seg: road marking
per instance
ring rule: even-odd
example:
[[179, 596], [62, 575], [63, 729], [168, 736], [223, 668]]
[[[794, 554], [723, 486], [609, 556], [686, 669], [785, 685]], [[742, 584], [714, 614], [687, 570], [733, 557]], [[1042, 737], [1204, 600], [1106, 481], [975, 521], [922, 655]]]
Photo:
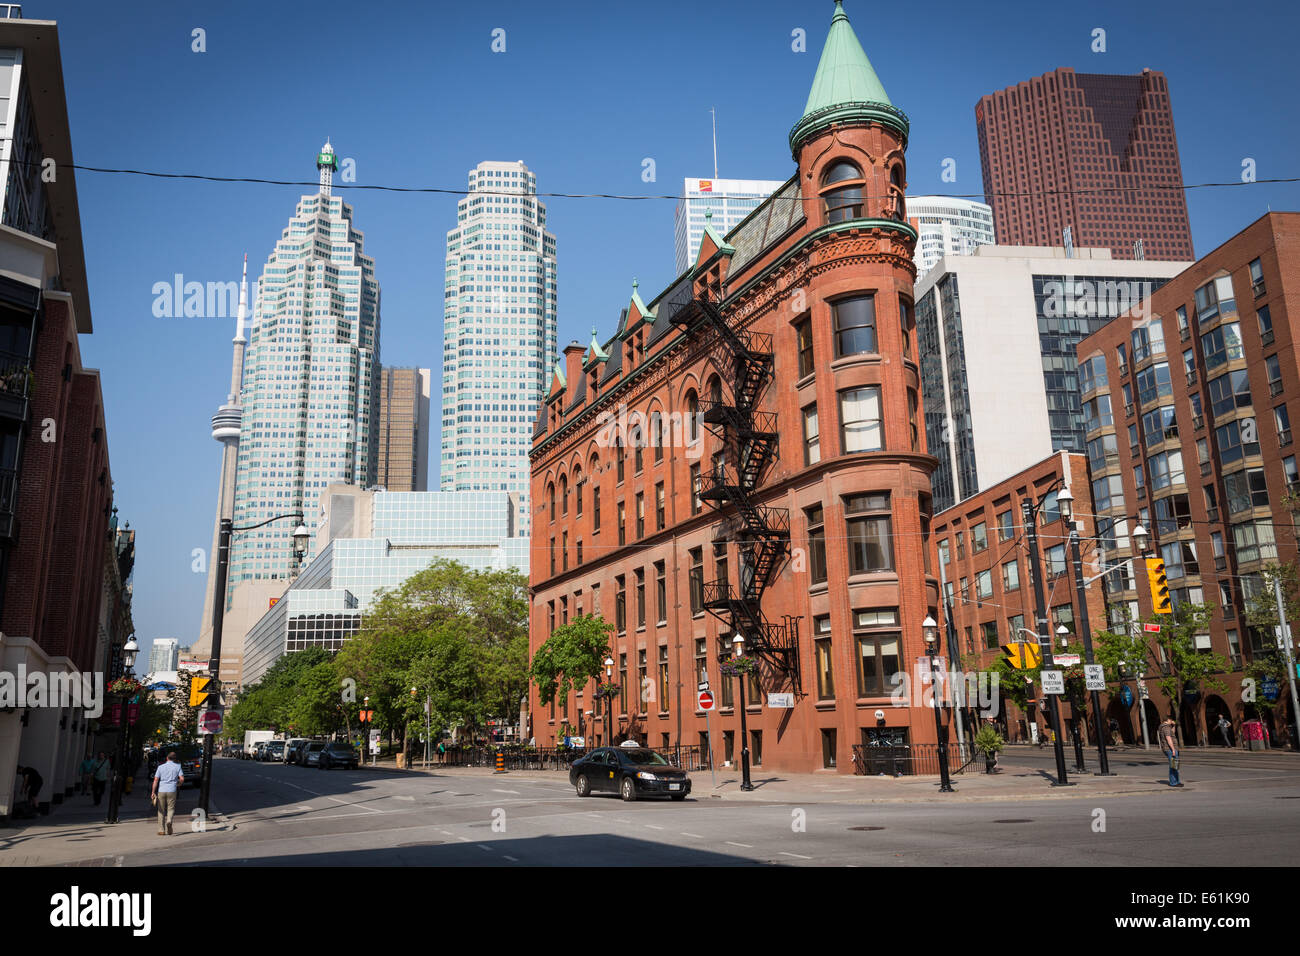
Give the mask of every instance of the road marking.
[[648, 824], [643, 825], [647, 828], [655, 830], [663, 830], [665, 827]]
[[327, 799], [348, 807], [355, 807], [372, 813], [383, 814], [385, 811], [380, 810], [344, 800], [340, 798], [329, 796]]
[[680, 835], [700, 839], [704, 839], [701, 835], [685, 831], [681, 831]]
[[467, 843], [472, 843], [473, 841], [469, 838], [461, 836], [456, 837], [461, 841]]
[[783, 855], [796, 858], [808, 860], [813, 858], [811, 857], [802, 855], [783, 851], [781, 851], [780, 855]]
[[519, 862], [518, 859], [512, 856], [503, 854], [503, 858], [512, 862]]
[[745, 844], [732, 841], [724, 841], [729, 845], [745, 848], [753, 848], [752, 845]]
[[497, 793], [502, 793], [515, 795], [519, 795], [519, 791], [500, 789], [495, 789], [495, 788], [491, 791]]
[[488, 852], [492, 852], [492, 848], [488, 846], [481, 844], [476, 844], [479, 848], [483, 850]]
[[392, 799], [407, 801], [414, 801], [416, 797], [408, 795], [394, 795]]

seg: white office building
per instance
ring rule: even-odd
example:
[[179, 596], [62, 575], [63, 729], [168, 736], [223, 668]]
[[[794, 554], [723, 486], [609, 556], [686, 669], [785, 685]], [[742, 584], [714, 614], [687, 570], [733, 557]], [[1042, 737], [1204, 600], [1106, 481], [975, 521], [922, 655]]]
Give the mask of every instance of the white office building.
[[546, 206], [537, 199], [535, 175], [523, 162], [483, 162], [469, 173], [469, 194], [458, 202], [457, 226], [446, 237], [440, 484], [441, 491], [504, 491], [520, 496], [521, 534], [528, 534], [529, 455], [533, 422], [556, 360], [556, 237], [546, 229]]
[[153, 673], [177, 670], [179, 657], [179, 641], [175, 639], [155, 639], [152, 643], [149, 659], [148, 672]]
[[1077, 343], [1144, 299], [1191, 262], [1113, 260], [1108, 249], [1077, 249], [1068, 257], [1064, 248], [985, 245], [966, 256], [946, 255], [914, 286], [916, 325], [922, 358], [921, 374], [927, 448], [940, 461], [932, 479], [936, 513], [1040, 462], [1055, 450], [1085, 451], [1085, 429], [1076, 364]]
[[989, 205], [973, 200], [940, 196], [908, 196], [906, 202], [907, 215], [918, 222], [918, 238], [914, 260], [918, 271], [918, 276], [922, 276], [944, 255], [971, 255], [977, 247], [995, 243], [992, 209]]
[[674, 215], [675, 272], [680, 275], [693, 265], [700, 246], [706, 223], [719, 235], [724, 236], [786, 182], [779, 181], [686, 178], [684, 182], [682, 196], [679, 200]]
[[529, 539], [518, 534], [521, 515], [518, 496], [507, 492], [401, 492], [369, 491], [352, 486], [334, 485], [322, 495], [315, 523], [317, 557], [252, 627], [245, 642], [244, 684], [254, 684], [282, 655], [316, 645], [336, 652], [360, 627], [379, 590], [397, 591], [404, 581], [441, 558], [455, 560], [473, 570], [517, 570], [527, 575]]

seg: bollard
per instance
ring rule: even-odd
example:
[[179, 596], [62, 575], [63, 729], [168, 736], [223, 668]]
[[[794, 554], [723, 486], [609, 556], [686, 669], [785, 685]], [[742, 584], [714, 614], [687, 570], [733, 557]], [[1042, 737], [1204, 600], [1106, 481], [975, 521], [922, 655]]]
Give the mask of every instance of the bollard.
[[503, 751], [498, 751], [496, 754], [496, 766], [495, 773], [505, 773], [505, 756]]

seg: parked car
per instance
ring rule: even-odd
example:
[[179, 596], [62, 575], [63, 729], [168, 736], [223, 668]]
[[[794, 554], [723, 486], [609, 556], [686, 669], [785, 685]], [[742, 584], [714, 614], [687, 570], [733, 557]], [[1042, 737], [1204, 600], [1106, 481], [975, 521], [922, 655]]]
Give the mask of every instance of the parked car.
[[356, 750], [348, 743], [341, 741], [335, 741], [325, 745], [318, 758], [317, 766], [321, 769], [330, 769], [336, 766], [340, 766], [350, 769], [356, 769], [359, 765], [359, 757]]
[[672, 764], [654, 751], [646, 748], [624, 748], [602, 747], [575, 760], [571, 766], [569, 778], [579, 797], [586, 797], [594, 793], [617, 793], [626, 801], [633, 801], [644, 796], [667, 796], [676, 801], [684, 800], [691, 790], [691, 782], [686, 772]]
[[319, 766], [320, 757], [326, 746], [325, 742], [315, 741], [310, 741], [304, 745], [301, 751], [300, 759], [303, 766]]
[[286, 741], [284, 752], [284, 762], [287, 764], [293, 764], [299, 762], [301, 755], [301, 748], [311, 741], [306, 738], [293, 738]]
[[243, 758], [243, 744], [235, 743], [226, 746], [223, 750], [223, 755], [228, 757], [237, 758]]
[[268, 742], [264, 741], [256, 744], [253, 759], [259, 762], [263, 761], [265, 758], [266, 747]]
[[264, 762], [283, 762], [285, 751], [285, 741], [281, 740], [273, 740], [267, 742], [263, 750], [263, 756], [262, 758]]

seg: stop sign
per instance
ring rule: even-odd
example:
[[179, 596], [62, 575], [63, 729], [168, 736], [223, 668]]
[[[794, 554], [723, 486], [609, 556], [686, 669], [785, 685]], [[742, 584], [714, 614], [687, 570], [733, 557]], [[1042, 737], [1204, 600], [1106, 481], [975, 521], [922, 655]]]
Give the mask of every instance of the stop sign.
[[699, 692], [698, 699], [698, 709], [705, 711], [713, 710], [714, 704], [714, 698], [708, 690]]

